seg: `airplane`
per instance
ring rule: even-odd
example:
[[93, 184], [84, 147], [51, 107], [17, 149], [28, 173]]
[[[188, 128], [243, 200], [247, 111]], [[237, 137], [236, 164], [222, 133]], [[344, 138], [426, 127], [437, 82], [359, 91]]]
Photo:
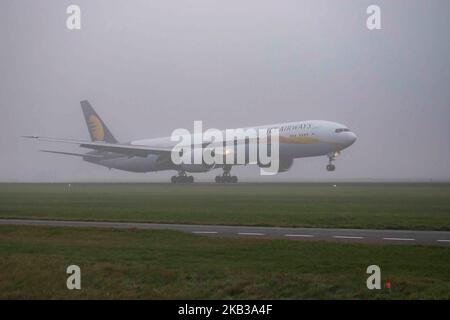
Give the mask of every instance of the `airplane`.
[[[188, 176], [187, 173], [202, 172], [207, 172], [214, 169], [222, 169], [223, 173], [215, 178], [215, 183], [238, 183], [238, 176], [232, 176], [230, 172], [233, 165], [224, 163], [215, 165], [199, 164], [174, 164], [171, 157], [176, 141], [172, 141], [170, 137], [165, 137], [137, 140], [121, 144], [114, 136], [88, 101], [81, 101], [81, 106], [90, 136], [91, 141], [84, 140], [51, 138], [35, 136], [24, 136], [24, 137], [42, 141], [73, 144], [92, 150], [86, 153], [78, 153], [48, 150], [40, 150], [43, 152], [62, 155], [80, 157], [85, 161], [97, 165], [130, 172], [153, 172], [169, 170], [174, 170], [179, 173], [171, 178], [171, 183], [190, 183], [194, 182], [193, 176]], [[266, 129], [277, 128], [279, 132], [279, 165], [278, 172], [286, 172], [292, 167], [294, 158], [328, 156], [327, 171], [334, 171], [336, 167], [333, 163], [342, 150], [348, 148], [357, 140], [357, 135], [344, 125], [334, 122], [319, 120], [291, 122], [253, 127], [257, 129]], [[204, 148], [208, 146], [203, 144], [193, 148]], [[243, 142], [248, 144], [249, 140]]]

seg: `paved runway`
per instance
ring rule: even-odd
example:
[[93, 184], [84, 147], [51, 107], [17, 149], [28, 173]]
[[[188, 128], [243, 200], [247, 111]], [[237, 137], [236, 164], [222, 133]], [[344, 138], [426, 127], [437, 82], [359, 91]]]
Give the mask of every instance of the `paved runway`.
[[450, 246], [450, 231], [423, 231], [401, 230], [379, 230], [357, 229], [301, 228], [258, 227], [236, 226], [205, 225], [169, 224], [145, 223], [119, 222], [99, 222], [77, 221], [33, 220], [9, 219], [0, 219], [0, 225], [54, 226], [61, 227], [84, 227], [105, 228], [128, 229], [165, 230], [175, 230], [195, 234], [208, 236], [237, 237], [245, 238], [268, 239], [315, 240], [320, 240], [344, 242], [357, 243], [366, 243], [424, 245], [435, 245]]

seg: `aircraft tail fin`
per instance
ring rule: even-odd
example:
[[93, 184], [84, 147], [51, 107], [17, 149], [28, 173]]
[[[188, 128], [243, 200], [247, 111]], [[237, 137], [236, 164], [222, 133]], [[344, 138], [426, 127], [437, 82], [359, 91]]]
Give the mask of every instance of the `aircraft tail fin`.
[[83, 100], [85, 101], [81, 101], [81, 106], [86, 122], [90, 135], [92, 141], [98, 141], [110, 143], [119, 143], [114, 137], [108, 128], [87, 100]]

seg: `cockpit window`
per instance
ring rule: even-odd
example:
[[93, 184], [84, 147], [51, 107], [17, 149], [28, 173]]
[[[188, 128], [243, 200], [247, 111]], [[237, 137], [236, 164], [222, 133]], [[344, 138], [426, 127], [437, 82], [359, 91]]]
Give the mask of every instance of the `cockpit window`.
[[337, 128], [335, 131], [335, 133], [345, 132], [349, 132], [350, 130], [347, 128]]

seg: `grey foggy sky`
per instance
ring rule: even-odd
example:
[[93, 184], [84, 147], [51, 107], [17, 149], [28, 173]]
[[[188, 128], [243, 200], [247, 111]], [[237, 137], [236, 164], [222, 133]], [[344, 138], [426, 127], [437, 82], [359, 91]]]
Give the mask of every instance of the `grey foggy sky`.
[[[79, 100], [88, 99], [118, 139], [122, 141], [170, 135], [174, 128], [193, 128], [193, 120], [203, 120], [206, 127], [228, 128], [311, 119], [329, 120], [347, 124], [358, 136], [358, 141], [338, 158], [336, 173], [325, 172], [326, 157], [297, 159], [291, 171], [274, 177], [259, 177], [257, 167], [233, 169], [244, 180], [282, 181], [391, 179], [412, 180], [450, 180], [450, 43], [449, 38], [450, 4], [448, 0], [403, 0], [391, 1], [335, 0], [237, 1], [185, 0], [181, 1], [45, 0], [36, 1], [2, 0], [0, 4], [0, 31], [1, 39], [0, 62], [0, 181], [165, 181], [174, 172], [141, 174], [112, 171], [83, 162], [76, 158], [54, 156], [37, 152], [41, 149], [79, 151], [76, 147], [23, 140], [19, 137], [26, 134], [85, 139], [89, 138], [79, 104]], [[71, 4], [80, 5], [82, 12], [82, 28], [79, 32], [66, 30], [66, 7]], [[366, 8], [371, 4], [380, 5], [382, 12], [382, 31], [366, 30]], [[212, 180], [219, 170], [206, 174], [193, 174], [199, 179]]]

